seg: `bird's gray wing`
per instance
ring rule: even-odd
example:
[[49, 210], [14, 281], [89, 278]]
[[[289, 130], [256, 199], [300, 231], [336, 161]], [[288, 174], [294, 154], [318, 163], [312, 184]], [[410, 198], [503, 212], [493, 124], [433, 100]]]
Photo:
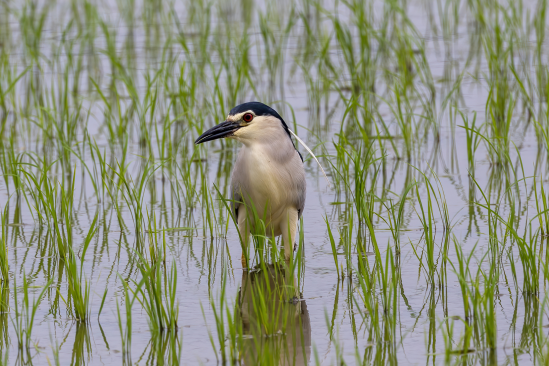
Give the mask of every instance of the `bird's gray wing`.
[[238, 209], [241, 204], [243, 204], [243, 197], [242, 193], [246, 175], [246, 172], [243, 168], [242, 157], [242, 148], [238, 153], [234, 166], [233, 171], [231, 177], [231, 213], [234, 217], [235, 221], [238, 222]]
[[233, 180], [231, 186], [231, 214], [235, 216], [234, 217], [235, 221], [238, 222], [238, 209], [240, 205], [243, 201], [240, 186], [238, 183]]
[[300, 188], [300, 193], [298, 197], [297, 203], [298, 213], [298, 219], [302, 217], [301, 216], [303, 213], [305, 205], [306, 191], [306, 187], [304, 183], [301, 189]]
[[300, 165], [300, 171], [296, 180], [297, 188], [297, 196], [295, 197], [296, 201], [296, 206], [298, 210], [298, 220], [303, 213], [305, 205], [306, 195], [306, 181], [304, 169], [304, 164], [303, 159], [300, 153], [296, 150], [299, 156], [299, 162], [296, 164]]

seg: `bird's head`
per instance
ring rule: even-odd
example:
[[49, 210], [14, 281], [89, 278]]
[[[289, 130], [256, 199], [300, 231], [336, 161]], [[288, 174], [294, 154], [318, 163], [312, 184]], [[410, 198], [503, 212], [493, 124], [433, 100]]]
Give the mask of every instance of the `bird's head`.
[[204, 132], [194, 143], [197, 144], [222, 138], [233, 138], [241, 141], [245, 143], [249, 141], [264, 139], [275, 138], [274, 133], [279, 132], [286, 133], [291, 142], [291, 136], [286, 124], [280, 115], [272, 108], [260, 102], [247, 102], [234, 107], [229, 113], [225, 121]]

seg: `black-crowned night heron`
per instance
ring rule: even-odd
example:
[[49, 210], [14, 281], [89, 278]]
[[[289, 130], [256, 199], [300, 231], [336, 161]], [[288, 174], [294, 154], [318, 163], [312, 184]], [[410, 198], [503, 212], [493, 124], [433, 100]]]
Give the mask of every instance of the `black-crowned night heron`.
[[[306, 182], [302, 156], [296, 149], [291, 137], [290, 131], [284, 120], [274, 109], [260, 102], [248, 102], [237, 106], [230, 111], [226, 120], [202, 134], [195, 142], [197, 144], [221, 138], [232, 138], [243, 144], [237, 156], [231, 179], [232, 208], [243, 243], [243, 251], [247, 251], [249, 235], [255, 224], [254, 216], [265, 220], [267, 235], [282, 236], [285, 258], [289, 260], [293, 251], [298, 221], [304, 210], [306, 191]], [[243, 252], [242, 257], [243, 267], [246, 262]]]

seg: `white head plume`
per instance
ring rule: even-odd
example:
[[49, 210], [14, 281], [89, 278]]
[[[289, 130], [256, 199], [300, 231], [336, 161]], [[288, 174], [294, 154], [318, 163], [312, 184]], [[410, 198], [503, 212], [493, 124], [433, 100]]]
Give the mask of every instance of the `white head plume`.
[[320, 168], [329, 186], [331, 186], [331, 184], [324, 170], [319, 161], [314, 154], [310, 148], [298, 137], [296, 133], [294, 133], [291, 129], [287, 128], [290, 132], [297, 140], [307, 151], [314, 159], [316, 161]]

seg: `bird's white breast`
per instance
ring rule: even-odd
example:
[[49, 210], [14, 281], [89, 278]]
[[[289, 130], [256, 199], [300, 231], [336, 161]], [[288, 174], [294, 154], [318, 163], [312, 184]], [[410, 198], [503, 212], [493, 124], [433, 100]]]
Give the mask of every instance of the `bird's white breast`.
[[266, 222], [277, 227], [285, 211], [290, 207], [297, 209], [300, 198], [304, 199], [305, 179], [303, 164], [289, 137], [282, 128], [274, 128], [269, 131], [261, 131], [264, 133], [269, 132], [269, 138], [262, 138], [250, 139], [245, 142], [238, 154], [232, 178], [232, 187], [237, 187], [248, 206], [253, 205], [257, 214], [261, 218], [265, 215]]

